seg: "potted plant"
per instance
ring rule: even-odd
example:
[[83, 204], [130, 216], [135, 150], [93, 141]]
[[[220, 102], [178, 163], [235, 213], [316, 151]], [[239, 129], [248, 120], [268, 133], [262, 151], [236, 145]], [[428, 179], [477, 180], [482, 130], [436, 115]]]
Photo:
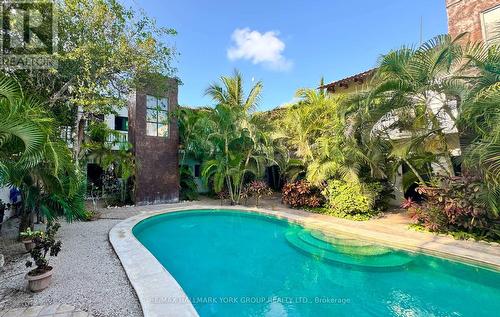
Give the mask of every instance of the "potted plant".
[[40, 231], [32, 231], [29, 227], [27, 230], [20, 233], [20, 237], [22, 242], [24, 243], [25, 248], [29, 253], [35, 246], [34, 239], [38, 236], [39, 236], [43, 233]]
[[[30, 252], [32, 258], [36, 267], [27, 273], [25, 277], [28, 281], [29, 289], [34, 292], [40, 292], [49, 286], [51, 282], [53, 268], [49, 265], [47, 257], [49, 256], [53, 257], [57, 256], [61, 249], [61, 241], [55, 241], [55, 235], [60, 227], [60, 224], [56, 223], [54, 224], [48, 224], [46, 232], [40, 234], [33, 238], [35, 246]], [[33, 262], [29, 260], [26, 263], [26, 267], [33, 267]]]

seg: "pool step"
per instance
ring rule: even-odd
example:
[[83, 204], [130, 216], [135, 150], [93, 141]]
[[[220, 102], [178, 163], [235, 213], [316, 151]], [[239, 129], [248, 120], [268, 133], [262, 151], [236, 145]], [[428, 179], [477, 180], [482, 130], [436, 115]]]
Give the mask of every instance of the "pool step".
[[301, 240], [316, 247], [329, 251], [344, 253], [351, 255], [359, 255], [368, 256], [381, 255], [386, 254], [391, 252], [391, 249], [386, 247], [376, 245], [357, 240], [351, 239], [342, 239], [331, 237], [327, 241], [315, 237], [313, 232], [306, 230], [300, 230], [297, 234]]
[[374, 245], [368, 242], [347, 237], [339, 235], [335, 235], [327, 234], [314, 230], [309, 231], [304, 229], [304, 231], [309, 232], [310, 236], [318, 240], [326, 242], [338, 246], [347, 246], [352, 247], [357, 246], [361, 247]]
[[412, 260], [411, 258], [405, 255], [392, 252], [376, 255], [361, 255], [345, 253], [335, 249], [335, 247], [328, 249], [313, 245], [303, 240], [299, 235], [302, 230], [291, 230], [284, 234], [287, 242], [298, 250], [306, 254], [327, 262], [332, 262], [338, 265], [346, 266], [353, 269], [369, 271], [390, 271], [404, 269]]

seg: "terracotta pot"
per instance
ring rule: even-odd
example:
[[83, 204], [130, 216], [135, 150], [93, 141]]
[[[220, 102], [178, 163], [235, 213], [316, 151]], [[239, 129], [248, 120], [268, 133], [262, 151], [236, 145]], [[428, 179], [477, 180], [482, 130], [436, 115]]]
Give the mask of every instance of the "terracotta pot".
[[23, 240], [22, 242], [24, 243], [25, 249], [29, 252], [35, 247], [35, 243], [31, 240]]
[[36, 275], [30, 275], [30, 273], [26, 273], [25, 279], [28, 280], [28, 284], [29, 288], [32, 292], [39, 292], [43, 290], [49, 286], [51, 282], [52, 278], [52, 271], [54, 270], [50, 266], [50, 270], [44, 273]]

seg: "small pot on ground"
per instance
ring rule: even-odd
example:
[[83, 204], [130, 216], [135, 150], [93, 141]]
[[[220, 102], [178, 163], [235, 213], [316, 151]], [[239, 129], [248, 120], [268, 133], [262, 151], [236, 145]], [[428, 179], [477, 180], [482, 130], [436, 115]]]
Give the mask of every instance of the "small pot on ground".
[[30, 252], [34, 249], [35, 245], [35, 240], [37, 237], [41, 237], [43, 233], [40, 231], [32, 231], [30, 227], [27, 230], [20, 233], [20, 237], [23, 244], [24, 244], [26, 251]]
[[37, 272], [37, 268], [29, 272], [25, 275], [25, 279], [28, 280], [28, 286], [30, 291], [35, 292], [39, 292], [47, 288], [50, 284], [52, 280], [52, 276], [53, 268], [49, 265], [46, 270], [44, 270], [41, 272]]
[[22, 240], [22, 244], [23, 243], [26, 250], [26, 251], [30, 252], [35, 246], [35, 242], [34, 244], [33, 240]]

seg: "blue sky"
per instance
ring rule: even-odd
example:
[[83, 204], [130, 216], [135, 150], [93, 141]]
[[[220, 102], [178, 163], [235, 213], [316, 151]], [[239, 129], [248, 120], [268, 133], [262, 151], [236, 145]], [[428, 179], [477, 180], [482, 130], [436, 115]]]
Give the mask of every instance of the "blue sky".
[[420, 37], [420, 18], [423, 20], [423, 40], [447, 32], [447, 20], [444, 0], [360, 0], [356, 1], [334, 0], [295, 1], [273, 0], [234, 1], [176, 0], [163, 1], [143, 0], [125, 0], [135, 8], [144, 9], [147, 14], [157, 19], [159, 25], [175, 28], [179, 34], [169, 42], [181, 53], [176, 63], [178, 75], [184, 83], [179, 90], [179, 104], [189, 106], [213, 105], [211, 100], [203, 95], [205, 88], [224, 74], [231, 74], [235, 67], [244, 74], [247, 90], [253, 80], [263, 80], [264, 88], [260, 110], [270, 109], [292, 100], [296, 90], [301, 87], [316, 87], [322, 75], [329, 82], [372, 68], [381, 54], [405, 44], [418, 44]]

